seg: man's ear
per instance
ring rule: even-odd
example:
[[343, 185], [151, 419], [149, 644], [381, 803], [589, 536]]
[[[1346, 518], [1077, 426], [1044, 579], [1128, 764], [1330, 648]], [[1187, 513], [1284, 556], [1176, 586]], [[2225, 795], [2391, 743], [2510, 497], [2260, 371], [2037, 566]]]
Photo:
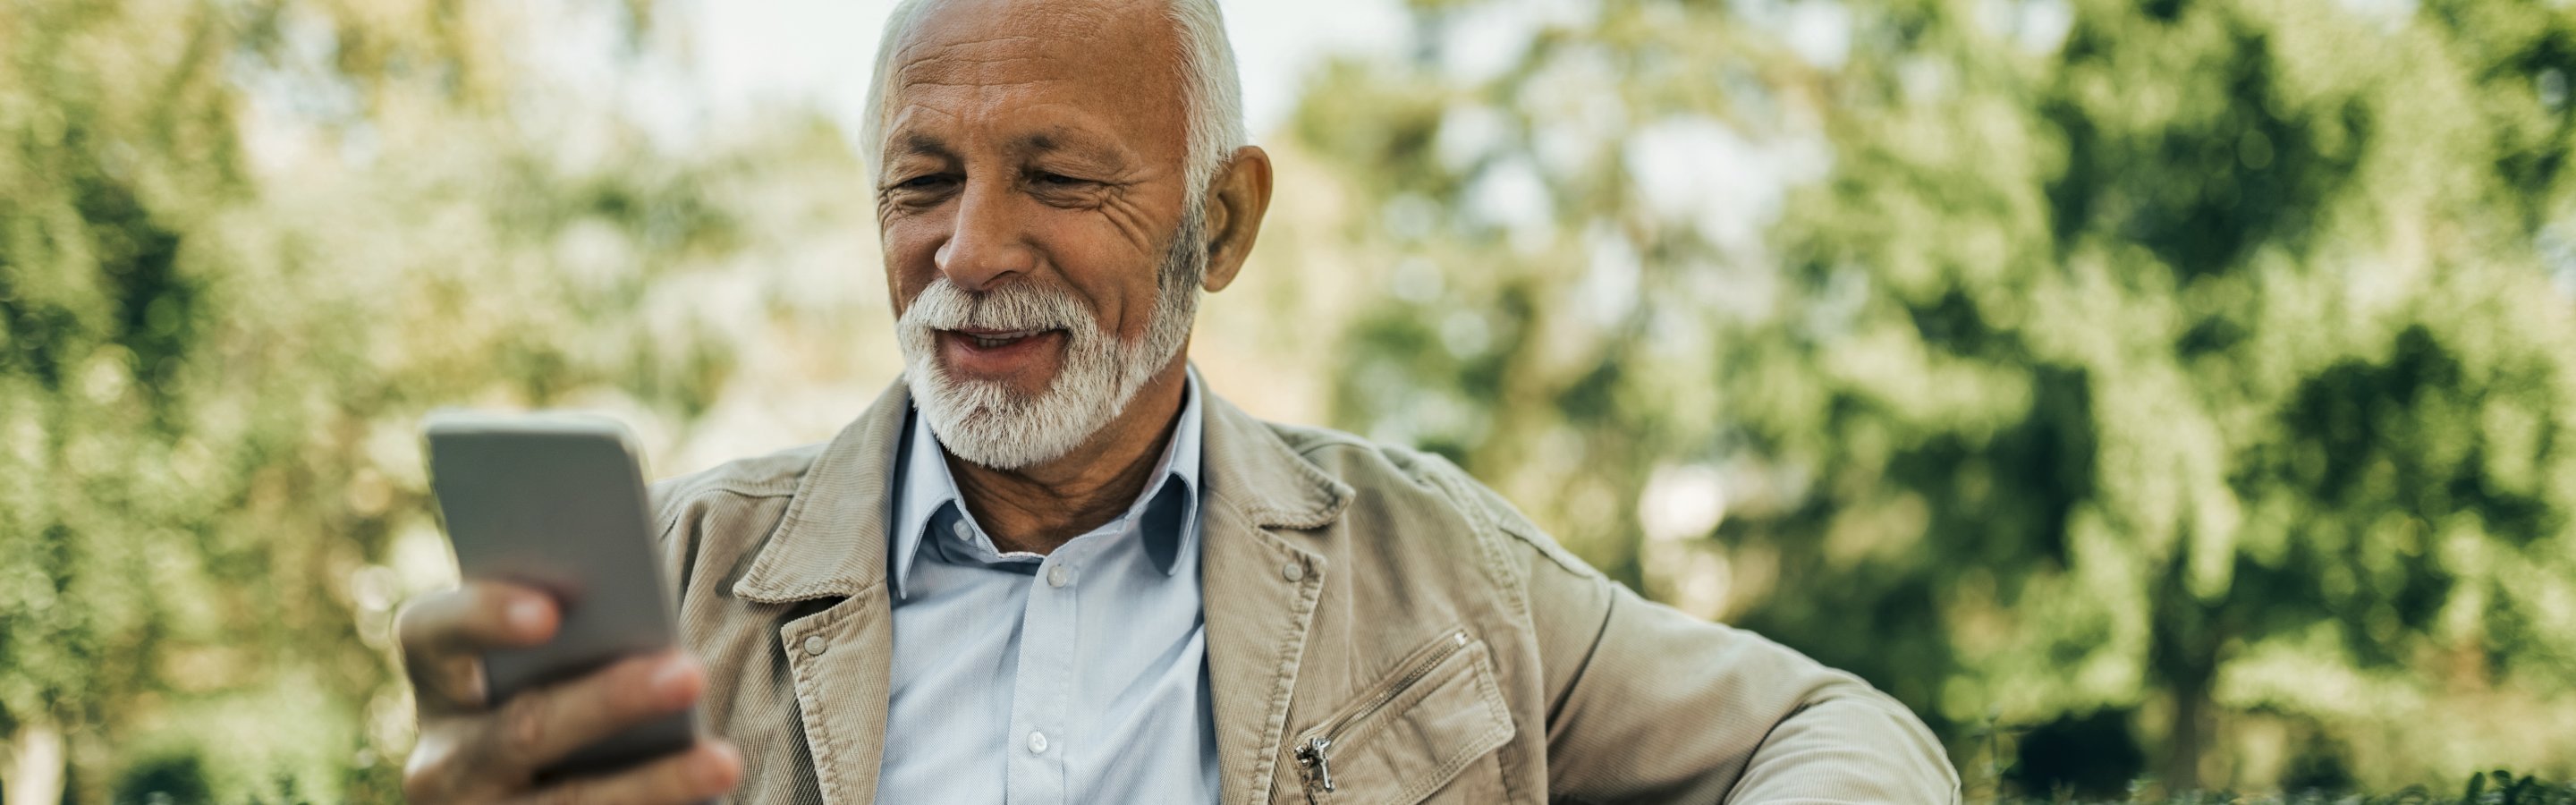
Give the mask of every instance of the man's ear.
[[1209, 292], [1220, 291], [1232, 283], [1254, 245], [1271, 198], [1273, 174], [1270, 159], [1260, 147], [1249, 145], [1236, 149], [1213, 182], [1206, 212], [1208, 225], [1208, 262], [1202, 287]]

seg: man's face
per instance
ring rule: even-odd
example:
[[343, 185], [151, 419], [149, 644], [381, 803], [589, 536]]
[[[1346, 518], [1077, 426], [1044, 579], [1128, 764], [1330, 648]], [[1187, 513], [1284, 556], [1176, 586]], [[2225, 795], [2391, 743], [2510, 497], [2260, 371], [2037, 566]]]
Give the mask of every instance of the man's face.
[[[1184, 180], [1185, 133], [1174, 30], [1150, 2], [1135, 8], [990, 0], [947, 4], [932, 10], [897, 47], [879, 185], [879, 217], [890, 291], [921, 402], [945, 444], [969, 461], [1004, 467], [1053, 459], [1112, 417], [1145, 378], [1171, 360], [1187, 330], [1186, 311], [1175, 336], [1161, 276], [1171, 261], [1195, 258], [1198, 245], [1179, 240], [1189, 192]], [[1051, 442], [1034, 450], [971, 441]]]

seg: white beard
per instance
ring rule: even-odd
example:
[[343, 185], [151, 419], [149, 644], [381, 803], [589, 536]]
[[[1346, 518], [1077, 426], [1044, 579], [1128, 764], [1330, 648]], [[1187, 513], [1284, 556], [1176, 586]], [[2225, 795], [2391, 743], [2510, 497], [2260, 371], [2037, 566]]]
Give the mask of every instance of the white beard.
[[[896, 324], [914, 399], [942, 446], [959, 458], [993, 469], [1013, 470], [1051, 461], [1071, 453], [1123, 412], [1139, 390], [1179, 352], [1191, 330], [1205, 263], [1203, 217], [1193, 208], [1180, 225], [1158, 273], [1159, 292], [1146, 333], [1132, 344], [1104, 331], [1091, 311], [1064, 288], [1021, 281], [1010, 281], [980, 294], [969, 294], [941, 276], [922, 290]], [[1067, 334], [1061, 368], [1044, 392], [1024, 395], [1001, 382], [953, 378], [938, 359], [937, 331], [972, 327], [995, 330], [1062, 330]]]

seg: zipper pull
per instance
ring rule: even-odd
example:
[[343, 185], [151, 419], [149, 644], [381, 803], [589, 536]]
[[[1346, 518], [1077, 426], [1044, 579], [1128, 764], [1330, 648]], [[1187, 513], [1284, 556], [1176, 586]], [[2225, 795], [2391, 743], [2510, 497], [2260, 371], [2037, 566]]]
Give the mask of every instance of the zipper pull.
[[1336, 789], [1329, 771], [1328, 750], [1332, 742], [1327, 738], [1318, 736], [1310, 738], [1294, 750], [1294, 758], [1304, 772], [1310, 791], [1319, 785], [1324, 792], [1332, 792]]

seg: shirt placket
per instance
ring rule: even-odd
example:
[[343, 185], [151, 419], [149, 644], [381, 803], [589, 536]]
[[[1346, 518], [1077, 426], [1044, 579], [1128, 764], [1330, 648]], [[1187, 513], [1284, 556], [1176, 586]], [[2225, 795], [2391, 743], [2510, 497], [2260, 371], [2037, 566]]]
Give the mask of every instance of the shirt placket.
[[1100, 541], [1095, 534], [1074, 540], [1050, 553], [1033, 575], [1022, 615], [1021, 645], [1014, 680], [1011, 721], [1012, 758], [1005, 799], [1012, 803], [1068, 803], [1069, 772], [1066, 760], [1072, 738], [1070, 704], [1079, 675], [1079, 591], [1085, 563]]

